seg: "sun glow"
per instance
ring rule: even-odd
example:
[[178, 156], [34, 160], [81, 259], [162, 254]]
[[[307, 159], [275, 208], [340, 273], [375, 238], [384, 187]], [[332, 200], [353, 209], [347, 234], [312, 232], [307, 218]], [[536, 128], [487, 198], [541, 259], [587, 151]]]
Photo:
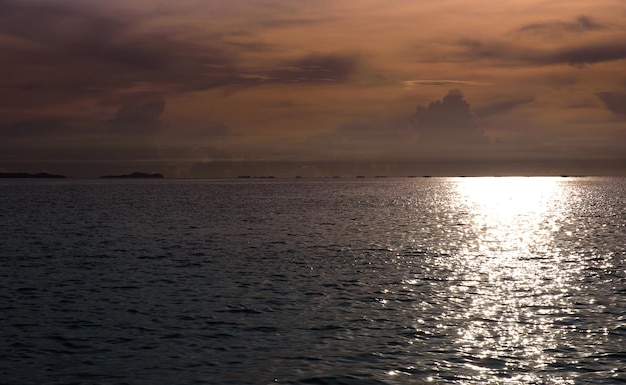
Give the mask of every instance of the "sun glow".
[[538, 246], [544, 243], [558, 227], [559, 208], [563, 202], [561, 179], [553, 177], [515, 177], [495, 178], [464, 178], [457, 183], [457, 190], [460, 199], [466, 206], [471, 222], [469, 230], [480, 243], [478, 253], [487, 254], [497, 253], [500, 259], [513, 253], [518, 257], [534, 252]]
[[484, 219], [504, 223], [520, 218], [529, 219], [541, 219], [549, 208], [549, 204], [559, 192], [559, 186], [560, 178], [546, 177], [498, 177], [496, 178], [465, 178], [459, 181], [458, 188], [459, 193], [464, 197], [472, 209], [477, 211]]

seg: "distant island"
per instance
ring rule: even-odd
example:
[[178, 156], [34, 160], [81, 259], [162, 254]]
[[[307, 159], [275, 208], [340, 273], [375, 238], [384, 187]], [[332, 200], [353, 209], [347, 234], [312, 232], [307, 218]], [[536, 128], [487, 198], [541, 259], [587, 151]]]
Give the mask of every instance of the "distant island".
[[140, 172], [134, 172], [130, 174], [116, 175], [107, 175], [99, 177], [101, 178], [132, 178], [136, 179], [145, 178], [151, 178], [153, 179], [164, 178], [164, 175], [159, 173], [154, 173], [152, 174]]
[[42, 173], [33, 174], [21, 172], [16, 172], [18, 173], [0, 173], [0, 178], [66, 178], [65, 176], [46, 173], [42, 172]]

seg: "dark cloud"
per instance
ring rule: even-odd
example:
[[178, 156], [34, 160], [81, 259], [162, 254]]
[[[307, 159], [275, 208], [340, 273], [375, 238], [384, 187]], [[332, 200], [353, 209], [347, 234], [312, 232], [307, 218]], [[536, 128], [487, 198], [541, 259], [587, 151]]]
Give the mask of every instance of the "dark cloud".
[[1, 57], [0, 70], [3, 75], [0, 85], [0, 104], [8, 106], [34, 106], [59, 103], [88, 96], [105, 97], [122, 89], [131, 89], [135, 83], [151, 84], [156, 94], [163, 90], [186, 90], [211, 88], [224, 82], [223, 78], [236, 77], [233, 55], [218, 47], [219, 39], [196, 41], [185, 39], [182, 33], [173, 27], [156, 30], [140, 29], [141, 20], [122, 15], [109, 16], [102, 14], [84, 4], [61, 4], [9, 1], [0, 1], [0, 34], [11, 41], [10, 46], [0, 44]]
[[35, 43], [45, 43], [55, 45], [60, 41], [75, 41], [83, 38], [83, 34], [90, 35], [90, 31], [94, 32], [99, 31], [98, 35], [104, 34], [120, 27], [124, 22], [107, 18], [95, 12], [91, 12], [88, 8], [73, 7], [69, 5], [60, 3], [24, 1], [16, 0], [2, 0], [0, 4], [0, 31], [3, 35], [17, 37]]
[[165, 108], [165, 101], [158, 100], [135, 105], [126, 105], [121, 107], [118, 111], [115, 118], [108, 121], [108, 127], [112, 133], [135, 135], [155, 134], [161, 128], [162, 123], [159, 119]]
[[542, 50], [534, 48], [521, 47], [514, 43], [494, 42], [486, 42], [474, 40], [464, 40], [459, 43], [463, 50], [462, 57], [466, 60], [493, 60], [500, 61], [506, 64], [521, 64], [546, 65], [566, 64], [576, 66], [621, 60], [626, 59], [626, 40], [603, 41], [575, 46], [567, 46], [550, 50]]
[[591, 18], [583, 15], [571, 22], [556, 21], [536, 23], [526, 24], [515, 31], [520, 32], [543, 33], [554, 34], [570, 32], [579, 33], [591, 31], [605, 30], [609, 26], [598, 23]]
[[504, 113], [517, 107], [521, 105], [530, 103], [534, 101], [534, 98], [518, 98], [520, 99], [515, 99], [498, 102], [481, 107], [474, 110], [474, 112], [478, 117], [485, 118], [490, 116]]
[[418, 106], [413, 118], [414, 124], [422, 142], [428, 143], [461, 145], [470, 144], [482, 144], [488, 142], [488, 138], [484, 135], [475, 122], [470, 110], [470, 106], [466, 101], [461, 91], [453, 88], [441, 101], [431, 102], [427, 108]]
[[620, 60], [626, 59], [626, 41], [618, 41], [614, 42], [603, 42], [595, 44], [591, 44], [574, 47], [569, 47], [558, 50], [552, 54], [539, 55], [535, 60], [538, 64], [568, 64], [573, 65], [592, 64], [596, 63]]
[[610, 92], [601, 92], [596, 94], [605, 105], [608, 110], [614, 113], [622, 116], [626, 116], [626, 93]]
[[[211, 33], [191, 24], [184, 26], [178, 24], [151, 26], [149, 20], [132, 13], [107, 13], [88, 2], [35, 2], [16, 0], [0, 0], [0, 81], [0, 105], [7, 108], [24, 110], [76, 102], [86, 103], [126, 103], [133, 99], [160, 98], [176, 92], [193, 92], [219, 88], [232, 89], [271, 84], [300, 83], [333, 83], [347, 81], [356, 70], [357, 57], [350, 55], [318, 54], [276, 64], [275, 68], [243, 69], [237, 65], [239, 55], [249, 51], [266, 52], [276, 48], [264, 42], [251, 40], [253, 35], [235, 36], [231, 33]], [[275, 26], [315, 22], [307, 19], [295, 20], [273, 20]]]

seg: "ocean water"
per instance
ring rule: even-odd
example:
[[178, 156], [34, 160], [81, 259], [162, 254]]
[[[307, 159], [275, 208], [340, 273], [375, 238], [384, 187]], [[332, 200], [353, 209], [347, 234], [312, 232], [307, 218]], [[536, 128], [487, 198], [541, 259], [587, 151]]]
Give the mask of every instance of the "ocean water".
[[615, 384], [626, 383], [626, 178], [500, 178], [163, 180], [0, 180], [0, 383], [5, 384], [442, 384]]

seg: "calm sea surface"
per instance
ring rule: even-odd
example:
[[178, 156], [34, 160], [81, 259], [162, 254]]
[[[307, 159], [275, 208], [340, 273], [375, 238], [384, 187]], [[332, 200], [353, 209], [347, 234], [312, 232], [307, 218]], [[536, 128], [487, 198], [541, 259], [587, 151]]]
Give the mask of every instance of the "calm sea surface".
[[614, 384], [626, 382], [626, 178], [500, 178], [166, 180], [0, 180], [0, 383], [5, 384], [415, 384]]

